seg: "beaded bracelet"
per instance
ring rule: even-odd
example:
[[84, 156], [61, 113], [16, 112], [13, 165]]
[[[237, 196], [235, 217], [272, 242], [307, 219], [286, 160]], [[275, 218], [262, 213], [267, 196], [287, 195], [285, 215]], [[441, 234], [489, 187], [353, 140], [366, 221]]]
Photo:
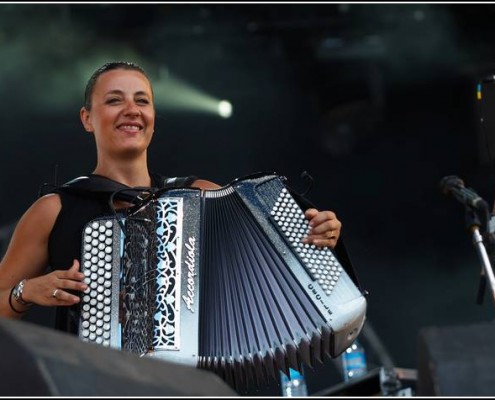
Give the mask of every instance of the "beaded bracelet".
[[11, 290], [9, 296], [9, 305], [11, 309], [15, 312], [19, 314], [22, 314], [26, 311], [19, 311], [15, 309], [12, 303], [13, 292], [15, 288], [15, 285]]

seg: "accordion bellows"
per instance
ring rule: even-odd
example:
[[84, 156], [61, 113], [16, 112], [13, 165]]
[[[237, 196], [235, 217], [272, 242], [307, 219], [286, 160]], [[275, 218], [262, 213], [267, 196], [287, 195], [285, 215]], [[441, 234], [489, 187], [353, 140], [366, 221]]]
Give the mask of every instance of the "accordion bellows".
[[325, 356], [336, 357], [350, 345], [361, 331], [366, 315], [366, 300], [330, 249], [301, 243], [308, 231], [308, 223], [302, 210], [278, 175], [260, 175], [235, 180], [219, 190], [174, 189], [165, 191], [130, 215], [102, 218], [88, 222], [83, 235], [82, 269], [89, 287], [82, 298], [79, 336], [84, 340], [140, 354], [212, 370], [229, 382], [246, 382], [252, 379], [263, 380], [270, 375], [277, 380], [279, 370], [300, 369], [302, 362], [311, 365]]

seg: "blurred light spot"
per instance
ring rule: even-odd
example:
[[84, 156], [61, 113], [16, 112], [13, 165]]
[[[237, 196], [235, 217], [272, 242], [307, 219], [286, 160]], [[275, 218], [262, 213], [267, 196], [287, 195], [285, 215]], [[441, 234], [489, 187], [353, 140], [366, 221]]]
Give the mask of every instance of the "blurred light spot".
[[186, 112], [205, 113], [225, 118], [229, 118], [232, 114], [233, 107], [230, 102], [223, 100], [205, 92], [182, 80], [175, 77], [166, 69], [161, 69], [160, 78], [154, 81], [153, 85], [154, 87], [155, 107], [159, 110], [166, 110], [178, 112]]
[[424, 20], [425, 18], [425, 14], [423, 10], [415, 10], [413, 16], [415, 20], [419, 22]]
[[232, 105], [229, 101], [223, 100], [218, 103], [218, 112], [221, 117], [226, 118], [230, 118], [230, 117], [232, 114]]

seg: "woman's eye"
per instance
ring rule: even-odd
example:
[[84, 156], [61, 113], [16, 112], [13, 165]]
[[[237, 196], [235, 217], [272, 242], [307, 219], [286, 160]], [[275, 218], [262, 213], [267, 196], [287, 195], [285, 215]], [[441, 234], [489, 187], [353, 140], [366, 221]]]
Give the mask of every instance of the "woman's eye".
[[108, 104], [112, 104], [117, 102], [120, 100], [117, 98], [111, 98], [107, 99], [106, 103]]
[[148, 99], [144, 99], [145, 98], [141, 99], [137, 99], [137, 103], [144, 104], [149, 104], [149, 100]]

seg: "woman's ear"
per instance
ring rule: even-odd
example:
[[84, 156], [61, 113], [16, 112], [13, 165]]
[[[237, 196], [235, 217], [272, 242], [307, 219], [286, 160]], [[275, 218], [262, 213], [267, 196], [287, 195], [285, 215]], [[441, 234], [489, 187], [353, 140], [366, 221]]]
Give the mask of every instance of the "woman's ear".
[[80, 118], [82, 123], [84, 127], [87, 132], [94, 132], [94, 129], [90, 119], [90, 112], [84, 107], [82, 107], [80, 111]]

